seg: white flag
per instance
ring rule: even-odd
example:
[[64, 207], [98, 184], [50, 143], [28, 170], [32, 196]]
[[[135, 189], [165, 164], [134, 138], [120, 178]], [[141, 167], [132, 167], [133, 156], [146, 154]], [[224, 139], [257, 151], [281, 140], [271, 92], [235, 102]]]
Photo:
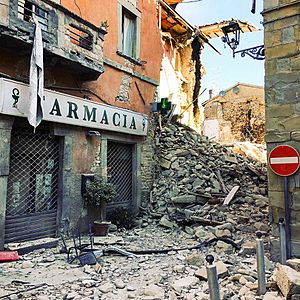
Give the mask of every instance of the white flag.
[[43, 59], [43, 50], [42, 31], [37, 19], [34, 16], [33, 18], [35, 25], [35, 29], [33, 45], [30, 64], [30, 72], [29, 85], [30, 89], [29, 98], [28, 121], [35, 129], [41, 122], [43, 117], [43, 112], [44, 90], [44, 82]]

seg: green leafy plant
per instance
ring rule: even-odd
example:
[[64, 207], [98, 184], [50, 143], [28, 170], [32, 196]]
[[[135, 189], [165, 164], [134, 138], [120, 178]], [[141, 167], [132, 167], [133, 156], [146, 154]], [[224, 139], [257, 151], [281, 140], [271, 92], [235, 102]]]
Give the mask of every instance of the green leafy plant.
[[111, 212], [109, 216], [109, 220], [119, 228], [121, 228], [130, 229], [134, 227], [135, 223], [135, 214], [129, 209], [125, 207], [118, 207], [111, 211]]
[[110, 202], [116, 197], [117, 193], [116, 188], [114, 184], [110, 183], [104, 178], [100, 176], [95, 176], [94, 180], [86, 183], [86, 192], [84, 198], [87, 206], [88, 205], [92, 205], [100, 208], [100, 221], [104, 221], [106, 212], [107, 203]]

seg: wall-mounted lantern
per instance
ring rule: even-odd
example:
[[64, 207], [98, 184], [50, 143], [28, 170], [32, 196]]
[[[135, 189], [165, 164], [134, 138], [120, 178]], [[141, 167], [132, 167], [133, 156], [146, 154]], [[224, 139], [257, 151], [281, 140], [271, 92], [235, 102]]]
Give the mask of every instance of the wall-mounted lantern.
[[[221, 28], [221, 29], [223, 32], [224, 36], [222, 37], [222, 41], [228, 45], [234, 52], [235, 50], [239, 44], [240, 40], [240, 32], [242, 31], [238, 23], [236, 22], [230, 22], [229, 24]], [[234, 36], [230, 36], [231, 33]]]
[[237, 53], [241, 53], [241, 57], [245, 57], [245, 55], [247, 55], [257, 60], [261, 60], [265, 59], [265, 52], [264, 45], [257, 46], [237, 51], [236, 50], [240, 42], [240, 33], [243, 32], [237, 21], [232, 21], [227, 25], [222, 27], [221, 29], [224, 35], [221, 40], [225, 43], [232, 49], [234, 58]]

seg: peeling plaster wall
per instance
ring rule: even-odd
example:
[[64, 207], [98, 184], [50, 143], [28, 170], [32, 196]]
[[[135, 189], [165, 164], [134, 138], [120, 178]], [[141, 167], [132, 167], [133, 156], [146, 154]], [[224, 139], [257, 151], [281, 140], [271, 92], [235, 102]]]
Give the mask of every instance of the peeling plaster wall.
[[[193, 53], [201, 54], [201, 48], [193, 51], [193, 39], [183, 38], [182, 39], [181, 43], [175, 41], [169, 36], [165, 35], [163, 38], [164, 56], [162, 62], [162, 67], [160, 79], [160, 98], [167, 97], [174, 104], [176, 104], [174, 114], [180, 116], [180, 120], [183, 124], [187, 125], [196, 130], [200, 131], [201, 118], [200, 111], [197, 107], [199, 101], [198, 96], [199, 96], [201, 72], [199, 67], [201, 67], [200, 56], [198, 57], [198, 61], [196, 64], [196, 56], [193, 60]], [[196, 101], [193, 102], [194, 97], [196, 97]], [[195, 78], [199, 75], [198, 79]]]
[[[152, 101], [158, 84], [162, 52], [160, 34], [157, 23], [157, 12], [156, 1], [133, 1], [141, 13], [141, 47], [140, 59], [144, 63], [141, 65], [132, 63], [125, 58], [117, 54], [118, 46], [118, 0], [101, 0], [101, 6], [91, 5], [89, 1], [83, 0], [77, 0], [76, 4], [71, 0], [61, 0], [62, 4], [75, 13], [88, 20], [97, 26], [100, 26], [102, 22], [107, 21], [108, 25], [107, 32], [109, 33], [105, 36], [104, 49], [105, 71], [96, 82], [85, 83], [85, 86], [96, 92], [100, 98], [111, 104], [148, 114], [150, 111], [150, 104]], [[151, 79], [153, 83], [143, 80], [138, 77], [133, 75], [134, 72]], [[136, 84], [139, 86], [140, 94], [138, 91]]]

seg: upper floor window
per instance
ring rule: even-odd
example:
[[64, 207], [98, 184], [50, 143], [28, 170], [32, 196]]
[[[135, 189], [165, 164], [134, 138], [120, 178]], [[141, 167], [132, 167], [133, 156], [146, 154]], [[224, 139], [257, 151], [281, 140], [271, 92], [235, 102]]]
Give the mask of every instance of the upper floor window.
[[28, 22], [32, 22], [32, 17], [35, 16], [38, 21], [40, 25], [42, 30], [47, 31], [48, 27], [48, 12], [40, 7], [27, 0], [19, 0], [18, 3], [18, 17]]
[[129, 12], [127, 10], [123, 9], [122, 20], [122, 53], [131, 57], [136, 58], [136, 30], [137, 24], [136, 16], [135, 16]]
[[124, 0], [119, 0], [118, 3], [119, 24], [118, 45], [118, 53], [120, 54], [138, 61], [140, 57], [140, 22], [141, 14], [139, 10], [133, 5], [132, 1]]

